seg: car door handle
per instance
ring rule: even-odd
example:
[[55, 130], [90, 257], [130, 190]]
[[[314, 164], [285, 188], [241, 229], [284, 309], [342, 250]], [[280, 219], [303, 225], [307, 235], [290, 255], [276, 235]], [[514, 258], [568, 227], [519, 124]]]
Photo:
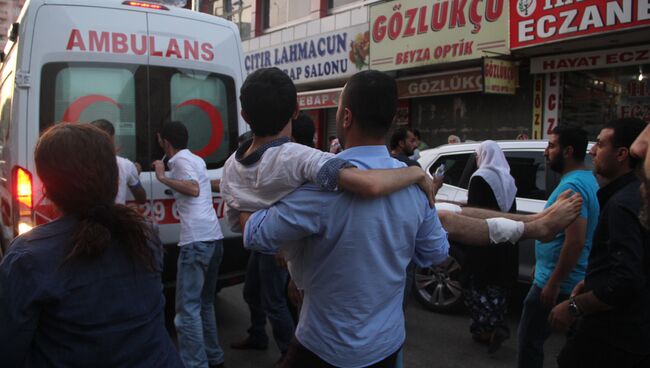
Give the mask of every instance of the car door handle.
[[173, 196], [173, 191], [170, 189], [166, 189], [165, 191], [164, 189], [164, 193], [169, 196]]

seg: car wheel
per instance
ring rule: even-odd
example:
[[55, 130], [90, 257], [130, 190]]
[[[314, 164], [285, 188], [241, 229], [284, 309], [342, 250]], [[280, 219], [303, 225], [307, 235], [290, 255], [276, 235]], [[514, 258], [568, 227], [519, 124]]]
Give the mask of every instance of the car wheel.
[[449, 258], [442, 265], [423, 268], [416, 268], [415, 277], [415, 286], [414, 290], [417, 300], [428, 309], [437, 312], [444, 313], [456, 311], [462, 306], [462, 287], [461, 283], [463, 271], [463, 252], [457, 247], [451, 247]]

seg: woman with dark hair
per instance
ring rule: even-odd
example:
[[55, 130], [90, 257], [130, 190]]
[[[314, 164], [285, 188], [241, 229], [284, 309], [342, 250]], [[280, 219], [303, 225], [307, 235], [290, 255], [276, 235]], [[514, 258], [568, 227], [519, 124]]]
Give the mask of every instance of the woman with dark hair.
[[164, 300], [161, 281], [162, 247], [143, 217], [125, 206], [113, 204], [118, 188], [118, 171], [112, 142], [107, 134], [92, 125], [57, 124], [44, 133], [37, 144], [34, 156], [37, 172], [43, 184], [43, 191], [62, 214], [59, 219], [33, 229], [14, 240], [0, 266], [0, 365], [8, 367], [32, 366], [103, 367], [182, 367], [171, 340], [164, 327]]

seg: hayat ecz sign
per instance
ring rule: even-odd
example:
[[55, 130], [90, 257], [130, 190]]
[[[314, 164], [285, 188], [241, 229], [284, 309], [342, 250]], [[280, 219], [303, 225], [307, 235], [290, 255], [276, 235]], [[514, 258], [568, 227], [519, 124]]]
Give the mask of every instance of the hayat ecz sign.
[[570, 54], [533, 58], [531, 60], [531, 73], [546, 73], [608, 68], [621, 66], [645, 64], [650, 63], [650, 45], [642, 45], [644, 46], [629, 47], [616, 49]]
[[348, 77], [368, 67], [369, 40], [368, 25], [364, 24], [346, 29], [281, 44], [275, 47], [260, 49], [245, 54], [244, 63], [247, 74], [262, 68], [277, 67], [287, 73], [296, 84], [329, 79], [338, 79]]
[[588, 0], [578, 1], [556, 0], [513, 0], [510, 10], [510, 45], [512, 49], [542, 44], [584, 36], [593, 35], [620, 30], [646, 26], [650, 25], [650, 0]]
[[482, 58], [488, 52], [503, 54], [509, 54], [507, 35], [508, 29], [508, 0], [405, 0], [383, 3], [372, 6], [370, 10], [371, 23], [370, 48], [370, 68], [385, 71], [441, 63]]

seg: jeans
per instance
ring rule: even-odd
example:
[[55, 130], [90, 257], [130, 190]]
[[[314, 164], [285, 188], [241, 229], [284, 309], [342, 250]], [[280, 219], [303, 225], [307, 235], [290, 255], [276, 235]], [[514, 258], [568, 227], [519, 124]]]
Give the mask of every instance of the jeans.
[[251, 326], [248, 330], [250, 341], [257, 345], [268, 345], [268, 337], [265, 330], [266, 318], [270, 321], [275, 341], [281, 353], [285, 355], [294, 332], [294, 322], [288, 307], [288, 302], [286, 294], [286, 286], [288, 279], [288, 273], [286, 269], [279, 267], [276, 263], [274, 255], [268, 255], [253, 251], [250, 255], [243, 292], [244, 298], [250, 309]]
[[221, 240], [205, 242], [194, 242], [181, 246], [178, 261], [178, 265], [176, 289], [176, 315], [174, 321], [177, 330], [179, 350], [181, 359], [186, 367], [206, 367], [222, 363], [224, 359], [224, 353], [219, 345], [214, 305], [219, 266], [223, 255], [223, 248]]
[[[335, 367], [322, 359], [316, 354], [306, 348], [294, 337], [292, 340], [285, 358], [280, 366], [283, 368], [333, 368]], [[394, 368], [396, 365], [396, 361], [399, 354], [402, 350], [402, 346], [398, 350], [381, 361], [364, 368]]]
[[[544, 353], [543, 348], [545, 340], [549, 337], [551, 330], [548, 319], [551, 310], [542, 303], [540, 298], [542, 289], [533, 283], [523, 303], [524, 305], [520, 321], [518, 333], [518, 368], [543, 368]], [[557, 301], [558, 303], [568, 298], [567, 294], [560, 294]]]

